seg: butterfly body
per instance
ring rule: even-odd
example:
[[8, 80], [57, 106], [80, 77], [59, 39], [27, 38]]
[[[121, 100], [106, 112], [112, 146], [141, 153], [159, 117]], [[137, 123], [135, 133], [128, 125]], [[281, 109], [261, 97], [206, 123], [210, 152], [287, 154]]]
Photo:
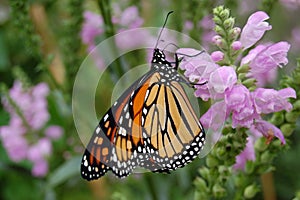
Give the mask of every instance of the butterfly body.
[[81, 165], [81, 173], [82, 177], [88, 180], [98, 179], [110, 170], [118, 177], [124, 177], [130, 174], [135, 167], [140, 166], [155, 172], [167, 172], [182, 167], [193, 160], [197, 156], [204, 145], [205, 137], [204, 131], [189, 101], [181, 83], [187, 83], [185, 79], [177, 72], [178, 64], [177, 56], [175, 66], [166, 60], [164, 53], [160, 50], [156, 48], [154, 51], [150, 71], [140, 78], [128, 88], [106, 113], [97, 126], [84, 154]]

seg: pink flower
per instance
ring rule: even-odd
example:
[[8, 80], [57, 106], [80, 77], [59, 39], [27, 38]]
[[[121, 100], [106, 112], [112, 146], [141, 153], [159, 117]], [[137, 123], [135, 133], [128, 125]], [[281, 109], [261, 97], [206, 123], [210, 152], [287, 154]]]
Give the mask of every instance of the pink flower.
[[245, 165], [248, 160], [250, 160], [254, 161], [256, 157], [255, 155], [254, 144], [254, 138], [252, 137], [248, 137], [247, 140], [246, 146], [244, 150], [237, 156], [236, 157], [236, 162], [233, 167], [233, 169], [238, 170], [243, 170], [245, 169]]
[[224, 59], [224, 53], [220, 51], [215, 51], [211, 53], [211, 57], [214, 62], [218, 62]]
[[296, 98], [296, 93], [294, 89], [290, 88], [280, 89], [282, 90], [277, 91], [273, 89], [258, 88], [252, 93], [253, 101], [254, 99], [254, 104], [256, 109], [259, 114], [263, 113], [266, 114], [279, 111], [284, 110], [288, 111], [292, 109], [292, 104], [288, 102], [287, 98]]
[[249, 17], [247, 22], [242, 31], [241, 34], [240, 40], [244, 48], [246, 49], [252, 46], [258, 41], [261, 39], [265, 32], [266, 31], [271, 29], [273, 27], [267, 22], [264, 21], [270, 18], [269, 17], [266, 13], [262, 11], [257, 11], [259, 12], [256, 12]]
[[254, 107], [253, 102], [251, 98], [250, 92], [244, 85], [238, 84], [240, 85], [235, 85], [230, 92], [226, 93], [225, 97], [225, 101], [227, 106], [228, 112], [232, 112], [232, 127], [235, 128], [239, 126], [245, 127], [249, 128], [253, 123], [253, 120], [259, 118], [259, 116], [256, 111]]
[[251, 69], [249, 74], [247, 74], [251, 77], [255, 78], [257, 80], [257, 84], [258, 86], [262, 86], [275, 80], [277, 75], [277, 66], [282, 67], [282, 65], [286, 65], [288, 63], [287, 54], [288, 50], [289, 52], [290, 45], [286, 42], [279, 42], [274, 44], [268, 45], [259, 45], [250, 51], [248, 55], [242, 59], [241, 64], [249, 64]]
[[87, 44], [89, 47], [89, 51], [91, 51], [96, 45], [95, 38], [100, 35], [104, 32], [103, 23], [102, 17], [99, 15], [95, 13], [88, 11], [87, 10], [84, 14], [84, 20], [81, 32], [81, 36], [83, 43]]
[[59, 126], [51, 125], [53, 126], [48, 127], [45, 131], [45, 135], [50, 138], [53, 139], [57, 139], [61, 137], [63, 133], [63, 129]]
[[50, 139], [46, 138], [42, 138], [35, 144], [30, 147], [28, 151], [28, 159], [34, 162], [34, 161], [38, 161], [42, 159], [44, 159], [51, 154], [52, 150], [52, 145]]
[[23, 136], [22, 138], [22, 133], [20, 133], [18, 128], [9, 126], [4, 126], [0, 127], [0, 137], [2, 141], [2, 143], [8, 154], [11, 160], [15, 162], [18, 162], [26, 158], [27, 154], [28, 147], [28, 143], [27, 141]]
[[236, 85], [235, 85], [230, 92], [226, 93], [225, 97], [225, 101], [228, 109], [232, 111], [233, 110], [237, 112], [240, 112], [247, 104], [251, 104], [250, 99], [250, 92], [244, 85], [240, 84]]
[[287, 8], [293, 10], [297, 10], [300, 6], [300, 0], [280, 0], [281, 4], [285, 6]]
[[189, 31], [193, 29], [193, 25], [194, 26], [192, 21], [187, 20], [187, 21], [184, 22], [184, 30]]
[[[181, 48], [176, 51], [176, 53], [178, 53], [180, 57], [184, 57], [179, 67], [185, 71], [184, 75], [189, 78], [190, 81], [193, 82], [197, 80], [200, 84], [201, 83], [208, 81], [210, 75], [217, 67], [217, 65], [213, 62], [212, 61], [209, 55], [205, 52], [204, 52], [200, 54], [200, 51], [195, 49], [189, 48]], [[191, 57], [185, 56], [183, 55], [188, 55], [193, 57]], [[198, 55], [196, 56], [192, 56], [193, 55]]]
[[44, 177], [48, 172], [48, 164], [46, 160], [42, 159], [40, 160], [38, 160], [33, 163], [32, 174], [36, 177]]
[[282, 65], [286, 65], [288, 63], [287, 54], [288, 50], [289, 52], [290, 45], [286, 42], [279, 42], [268, 46], [260, 51], [250, 63], [251, 71], [252, 74], [264, 73], [268, 71], [277, 67], [277, 66], [282, 67]]
[[225, 67], [220, 67], [218, 68], [210, 74], [210, 77], [208, 83], [209, 90], [211, 94], [211, 98], [216, 99], [220, 98], [224, 98], [224, 93], [230, 91], [232, 87], [236, 84], [237, 80], [237, 76], [235, 71], [232, 67], [228, 67], [224, 66]]
[[257, 136], [263, 136], [267, 138], [269, 143], [274, 138], [274, 136], [280, 139], [281, 143], [283, 144], [287, 143], [286, 142], [282, 133], [281, 130], [272, 124], [266, 121], [262, 120], [256, 120], [255, 122], [250, 129], [251, 133]]
[[202, 124], [206, 129], [210, 128], [211, 129], [215, 132], [219, 130], [224, 124], [228, 116], [228, 114], [225, 102], [224, 101], [221, 101], [214, 103], [204, 115], [202, 115], [200, 120]]
[[121, 15], [121, 16], [118, 22], [121, 26], [131, 28], [136, 28], [140, 27], [143, 23], [143, 19], [139, 17], [139, 13], [137, 7], [135, 6], [131, 6], [127, 8], [126, 8]]
[[[5, 110], [10, 114], [10, 120], [8, 125], [0, 127], [0, 137], [10, 159], [15, 162], [19, 162], [23, 160], [29, 160], [34, 164], [32, 171], [33, 175], [41, 176], [46, 174], [48, 168], [46, 158], [51, 155], [52, 149], [51, 139], [47, 137], [40, 139], [39, 134], [44, 128], [49, 119], [47, 96], [49, 93], [49, 86], [45, 83], [40, 83], [30, 88], [24, 89], [20, 81], [15, 81], [13, 86], [9, 92], [10, 97], [16, 105], [21, 113], [17, 112], [7, 99], [3, 98], [2, 99]], [[55, 130], [45, 130], [51, 136]], [[59, 127], [56, 127], [56, 136], [59, 136]]]

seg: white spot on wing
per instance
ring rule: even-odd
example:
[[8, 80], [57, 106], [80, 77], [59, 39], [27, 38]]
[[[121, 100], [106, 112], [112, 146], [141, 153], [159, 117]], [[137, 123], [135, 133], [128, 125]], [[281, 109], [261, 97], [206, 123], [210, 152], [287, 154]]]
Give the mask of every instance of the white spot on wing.
[[104, 117], [104, 122], [108, 119], [109, 115], [107, 113]]

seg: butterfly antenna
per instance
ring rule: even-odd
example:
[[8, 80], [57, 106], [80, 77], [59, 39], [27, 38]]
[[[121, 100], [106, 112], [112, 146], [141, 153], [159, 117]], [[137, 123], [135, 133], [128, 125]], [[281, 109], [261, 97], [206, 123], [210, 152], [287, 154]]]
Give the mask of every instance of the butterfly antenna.
[[180, 55], [188, 57], [195, 57], [199, 55], [200, 55], [206, 51], [203, 50], [198, 53], [193, 55], [189, 55], [181, 53], [177, 53], [175, 54]]
[[177, 49], [181, 48], [179, 46], [173, 43], [170, 43], [166, 45], [163, 49], [163, 52], [167, 47], [172, 46], [176, 47]]
[[162, 28], [158, 36], [157, 43], [156, 41], [155, 50], [157, 48], [158, 44], [159, 41], [162, 34], [162, 32], [166, 25], [169, 15], [173, 13], [175, 11], [170, 11], [167, 15]]

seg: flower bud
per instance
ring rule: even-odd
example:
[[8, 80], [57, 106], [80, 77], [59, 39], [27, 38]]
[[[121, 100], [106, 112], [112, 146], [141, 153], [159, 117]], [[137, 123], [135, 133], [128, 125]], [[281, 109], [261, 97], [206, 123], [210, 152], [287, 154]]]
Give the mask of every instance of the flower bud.
[[209, 180], [210, 173], [208, 168], [204, 167], [203, 166], [200, 170], [199, 168], [199, 172], [202, 177], [207, 180]]
[[249, 78], [249, 79], [243, 81], [242, 84], [249, 88], [250, 87], [255, 85], [256, 81], [257, 80], [253, 78]]
[[196, 185], [197, 190], [206, 191], [207, 189], [207, 185], [205, 181], [201, 178], [197, 177], [195, 181], [194, 180], [195, 187]]
[[275, 126], [280, 125], [284, 122], [284, 114], [281, 112], [276, 112], [278, 113], [274, 113], [270, 121], [270, 123], [274, 124]]
[[224, 58], [224, 53], [220, 51], [214, 51], [213, 53], [212, 51], [211, 58], [214, 62], [218, 62], [223, 60]]
[[211, 156], [208, 156], [206, 160], [206, 163], [209, 168], [211, 168], [217, 166], [219, 163], [217, 159]]
[[297, 100], [297, 101], [293, 103], [293, 106], [295, 110], [300, 110], [300, 100]]
[[230, 13], [229, 9], [225, 8], [227, 9], [223, 9], [219, 14], [222, 19], [226, 19], [229, 18], [230, 14]]
[[235, 51], [237, 51], [241, 49], [242, 47], [242, 45], [240, 41], [236, 41], [232, 43], [231, 48]]
[[286, 118], [287, 122], [293, 123], [296, 122], [298, 117], [297, 113], [290, 111], [292, 112], [287, 112], [285, 115], [285, 120]]
[[220, 17], [215, 15], [213, 18], [214, 23], [217, 25], [221, 25], [222, 23], [222, 21]]
[[295, 125], [291, 124], [283, 124], [280, 128], [280, 129], [284, 135], [285, 136], [287, 137], [291, 135], [295, 129]]
[[224, 25], [227, 30], [230, 29], [232, 29], [234, 25], [235, 21], [235, 19], [231, 17], [229, 18], [224, 21]]
[[214, 197], [219, 198], [221, 198], [225, 196], [226, 195], [226, 191], [223, 187], [218, 184], [215, 184], [212, 189], [213, 191], [213, 193]]
[[250, 68], [249, 65], [245, 64], [246, 65], [243, 65], [239, 67], [238, 66], [237, 73], [247, 73], [248, 72]]
[[234, 32], [232, 32], [235, 37], [238, 37], [239, 36], [241, 32], [241, 28], [239, 27], [235, 27], [231, 30]]
[[259, 190], [259, 189], [256, 184], [252, 184], [252, 185], [247, 186], [245, 190], [244, 191], [244, 197], [248, 199], [252, 199], [257, 193]]
[[260, 137], [262, 138], [257, 139], [254, 145], [255, 150], [260, 151], [258, 152], [262, 152], [265, 151], [268, 146], [266, 143], [266, 140], [268, 140], [264, 137]]
[[221, 36], [224, 37], [226, 36], [226, 31], [220, 26], [216, 25], [215, 28], [215, 32]]
[[274, 156], [271, 155], [270, 152], [266, 151], [261, 154], [261, 159], [260, 159], [262, 163], [266, 163], [270, 162], [273, 158]]

